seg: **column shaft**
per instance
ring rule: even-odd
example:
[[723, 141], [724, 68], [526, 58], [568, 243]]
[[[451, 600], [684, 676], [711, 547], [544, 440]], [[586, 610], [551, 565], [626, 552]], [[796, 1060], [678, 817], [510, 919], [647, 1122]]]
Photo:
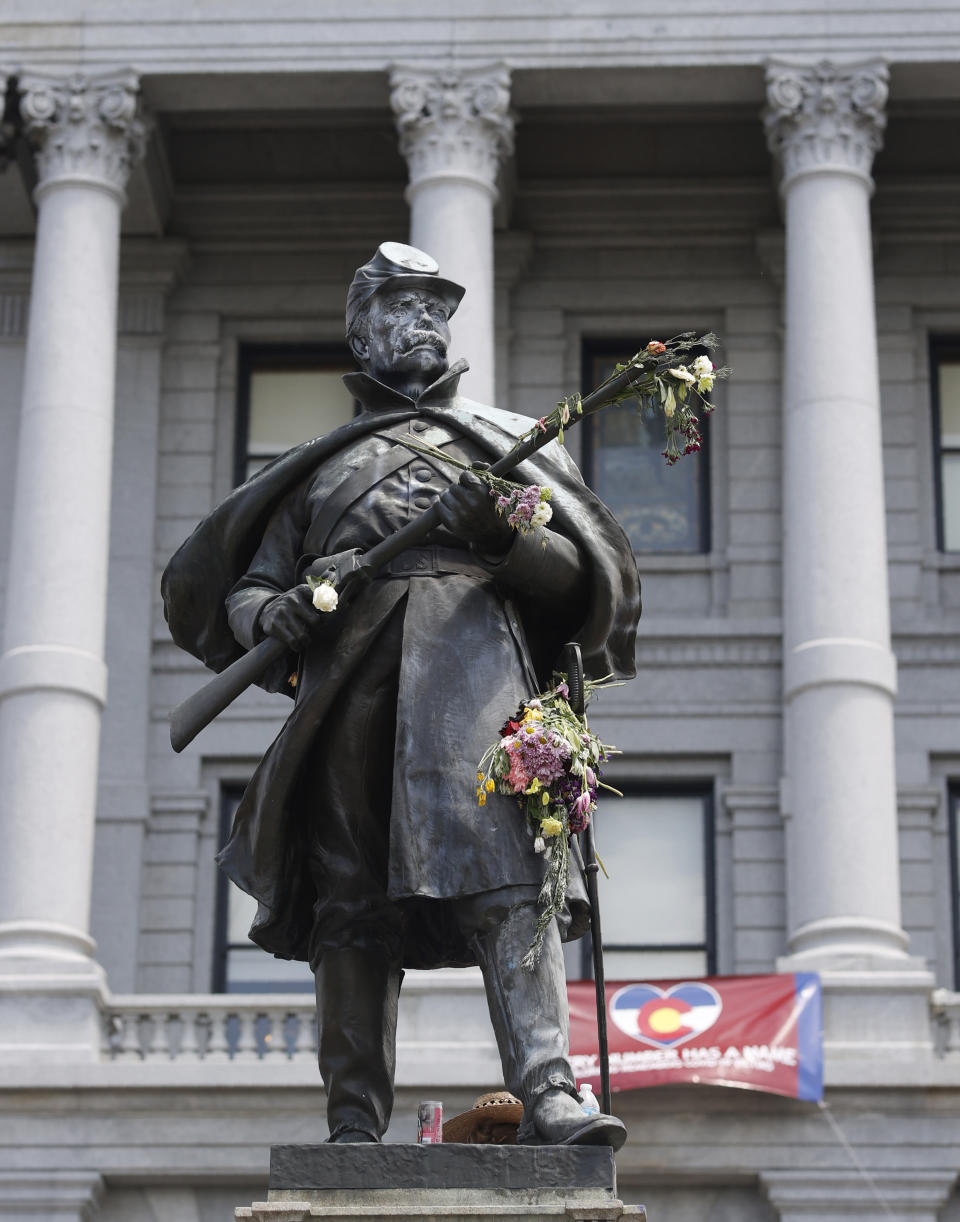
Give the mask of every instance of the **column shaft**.
[[82, 956], [93, 949], [88, 935], [100, 717], [107, 682], [103, 656], [108, 560], [120, 212], [132, 145], [143, 135], [134, 117], [135, 92], [128, 73], [90, 80], [22, 79], [21, 107], [39, 151], [38, 220], [26, 354], [3, 656], [0, 660], [0, 799], [0, 949], [9, 954]]
[[789, 946], [794, 955], [903, 957], [907, 939], [901, 930], [893, 724], [895, 668], [890, 639], [880, 407], [869, 203], [871, 161], [880, 141], [886, 70], [875, 63], [844, 69], [771, 65], [768, 74], [768, 133], [784, 168], [786, 264], [784, 403], [784, 763], [786, 779]]
[[443, 275], [466, 287], [467, 291], [451, 323], [451, 357], [466, 355], [470, 362], [470, 370], [464, 379], [465, 387], [473, 398], [485, 403], [493, 403], [495, 395], [493, 213], [494, 197], [482, 184], [458, 178], [437, 177], [423, 181], [408, 191], [411, 213], [411, 244], [428, 252], [438, 263]]
[[512, 150], [513, 118], [509, 111], [509, 75], [504, 67], [436, 73], [413, 68], [396, 68], [392, 75], [392, 103], [400, 135], [400, 145], [411, 171], [407, 197], [411, 210], [411, 242], [437, 260], [441, 273], [464, 285], [466, 294], [451, 323], [452, 358], [469, 357], [470, 369], [461, 383], [468, 394], [481, 402], [492, 403], [495, 395], [495, 362], [493, 209], [498, 197], [497, 178], [501, 162]]

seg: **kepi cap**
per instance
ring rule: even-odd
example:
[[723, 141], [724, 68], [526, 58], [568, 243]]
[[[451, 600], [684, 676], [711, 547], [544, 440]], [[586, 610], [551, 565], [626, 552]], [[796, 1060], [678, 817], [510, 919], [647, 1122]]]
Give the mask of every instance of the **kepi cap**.
[[452, 317], [466, 291], [463, 287], [440, 276], [438, 263], [428, 254], [411, 246], [394, 242], [385, 242], [380, 244], [374, 256], [357, 270], [348, 290], [346, 306], [346, 333], [349, 339], [355, 318], [363, 306], [377, 293], [385, 289], [401, 287], [424, 288], [435, 294], [445, 302]]

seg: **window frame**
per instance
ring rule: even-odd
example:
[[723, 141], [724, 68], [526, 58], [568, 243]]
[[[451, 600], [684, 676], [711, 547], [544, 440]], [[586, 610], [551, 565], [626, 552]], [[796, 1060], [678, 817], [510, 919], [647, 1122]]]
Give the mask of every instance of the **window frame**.
[[960, 555], [960, 548], [946, 548], [945, 541], [942, 460], [944, 453], [960, 455], [960, 446], [943, 447], [939, 371], [942, 361], [960, 362], [960, 335], [940, 334], [931, 334], [929, 338], [929, 360], [932, 430], [932, 446], [934, 489], [936, 541], [937, 551], [947, 555]]
[[[704, 951], [706, 960], [706, 977], [715, 976], [717, 969], [716, 857], [715, 828], [715, 788], [713, 780], [699, 781], [627, 781], [618, 779], [615, 784], [625, 797], [644, 798], [701, 798], [704, 804], [703, 824], [705, 916], [704, 943], [610, 943], [604, 937], [603, 944], [604, 953], [622, 951], [637, 952], [670, 950], [675, 951]], [[593, 951], [592, 938], [586, 935], [581, 942], [581, 979], [593, 979]]]
[[960, 780], [950, 780], [947, 786], [947, 811], [948, 839], [950, 863], [949, 872], [951, 895], [951, 923], [952, 937], [951, 958], [953, 973], [953, 989], [960, 992]]
[[[238, 344], [237, 363], [237, 378], [233, 470], [233, 488], [245, 482], [248, 459], [251, 389], [252, 373], [259, 371], [306, 371], [347, 365], [355, 369], [356, 363], [346, 343], [270, 342], [242, 342]], [[355, 401], [354, 414], [360, 409]]]
[[[257, 947], [246, 937], [241, 943], [229, 942], [228, 936], [229, 897], [231, 882], [223, 870], [215, 866], [216, 874], [214, 901], [214, 927], [211, 969], [211, 992], [226, 996], [239, 995], [229, 989], [227, 970], [230, 950], [255, 950], [258, 954], [267, 956], [268, 952]], [[232, 829], [234, 814], [247, 786], [246, 780], [222, 779], [219, 784], [218, 834], [217, 841], [218, 851], [227, 843]], [[253, 990], [262, 996], [297, 994], [309, 995], [314, 987], [305, 983], [300, 988], [284, 984], [280, 987], [263, 987]]]
[[[711, 458], [710, 415], [699, 413], [699, 428], [702, 438], [702, 446], [696, 467], [699, 479], [700, 509], [697, 525], [699, 544], [696, 550], [662, 550], [634, 551], [637, 557], [683, 556], [687, 557], [706, 556], [712, 554], [712, 494], [710, 474]], [[618, 354], [614, 359], [620, 361], [627, 359], [636, 349], [636, 337], [629, 339], [600, 336], [581, 336], [581, 393], [584, 397], [594, 389], [592, 366], [597, 359]], [[596, 457], [598, 449], [595, 438], [596, 420], [589, 420], [583, 428], [581, 446], [583, 480], [596, 492]], [[691, 358], [699, 353], [695, 349], [691, 354]]]
[[[228, 892], [229, 880], [222, 870], [216, 867], [216, 888], [214, 906], [214, 930], [211, 981], [211, 992], [218, 994], [227, 994], [227, 965], [229, 951], [233, 945], [227, 941], [228, 907]], [[241, 782], [224, 780], [219, 785], [218, 833], [217, 840], [218, 851], [225, 845], [231, 831], [233, 815], [246, 786]]]

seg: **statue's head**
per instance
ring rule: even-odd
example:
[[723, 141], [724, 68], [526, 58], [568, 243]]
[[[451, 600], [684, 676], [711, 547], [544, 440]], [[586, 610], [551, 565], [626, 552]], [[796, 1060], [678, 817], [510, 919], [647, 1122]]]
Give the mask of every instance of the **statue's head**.
[[448, 368], [449, 320], [464, 295], [464, 288], [439, 276], [439, 266], [430, 256], [410, 246], [389, 242], [381, 244], [373, 258], [357, 270], [347, 295], [346, 333], [352, 352], [363, 369], [377, 379], [407, 391], [424, 387], [441, 375]]

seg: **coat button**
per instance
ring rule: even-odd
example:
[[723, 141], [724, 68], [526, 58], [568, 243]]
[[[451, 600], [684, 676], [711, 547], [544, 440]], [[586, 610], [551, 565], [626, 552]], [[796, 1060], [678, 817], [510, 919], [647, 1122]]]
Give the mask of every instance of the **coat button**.
[[412, 429], [418, 433], [423, 433], [429, 428], [429, 424], [427, 421], [418, 419], [412, 422]]
[[415, 508], [422, 510], [429, 508], [433, 502], [435, 498], [422, 494], [420, 494], [412, 499], [412, 503]]
[[430, 480], [433, 473], [431, 468], [427, 467], [423, 467], [414, 471], [415, 478], [420, 482], [426, 482]]

